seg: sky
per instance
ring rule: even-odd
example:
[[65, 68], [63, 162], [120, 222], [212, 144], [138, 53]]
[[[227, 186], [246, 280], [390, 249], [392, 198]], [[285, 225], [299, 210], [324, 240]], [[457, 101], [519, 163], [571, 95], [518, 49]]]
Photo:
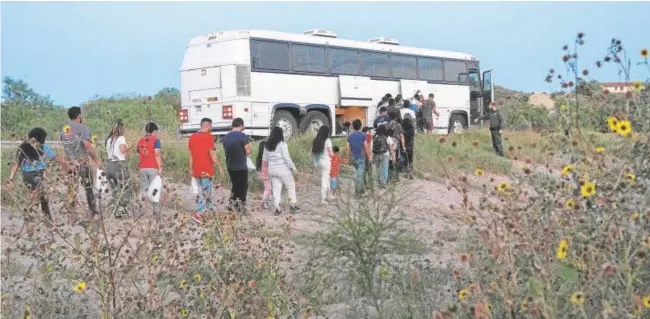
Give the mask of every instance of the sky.
[[[104, 96], [125, 93], [153, 95], [164, 87], [180, 87], [179, 70], [187, 43], [192, 37], [217, 31], [248, 29], [259, 29], [297, 33], [314, 28], [333, 30], [342, 38], [365, 41], [371, 37], [388, 36], [399, 39], [400, 45], [470, 53], [480, 59], [482, 69], [494, 69], [496, 85], [527, 92], [550, 91], [549, 85], [543, 81], [550, 67], [562, 72], [562, 46], [573, 42], [577, 32], [584, 32], [586, 43], [578, 53], [582, 64], [590, 69], [590, 75], [599, 81], [619, 81], [617, 69], [611, 65], [596, 70], [595, 62], [603, 57], [612, 37], [621, 39], [634, 63], [640, 60], [639, 52], [642, 47], [650, 47], [650, 34], [647, 27], [647, 15], [650, 10], [650, 2], [355, 2], [54, 2], [2, 2], [1, 7], [1, 75], [25, 80], [38, 93], [49, 94], [56, 103], [66, 106], [77, 105], [97, 95]], [[645, 80], [649, 75], [637, 66], [632, 74], [632, 80]]]

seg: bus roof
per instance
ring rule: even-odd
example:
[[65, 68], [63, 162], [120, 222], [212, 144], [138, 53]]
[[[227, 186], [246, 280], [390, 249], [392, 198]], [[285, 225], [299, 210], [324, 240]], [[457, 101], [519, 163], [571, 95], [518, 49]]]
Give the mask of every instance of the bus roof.
[[379, 51], [416, 55], [437, 57], [455, 59], [478, 61], [476, 57], [466, 53], [418, 48], [378, 43], [373, 43], [361, 41], [306, 35], [272, 31], [254, 30], [237, 30], [235, 31], [229, 31], [217, 32], [203, 35], [192, 38], [188, 43], [188, 47], [191, 47], [203, 44], [227, 41], [237, 39], [255, 38], [323, 45]]

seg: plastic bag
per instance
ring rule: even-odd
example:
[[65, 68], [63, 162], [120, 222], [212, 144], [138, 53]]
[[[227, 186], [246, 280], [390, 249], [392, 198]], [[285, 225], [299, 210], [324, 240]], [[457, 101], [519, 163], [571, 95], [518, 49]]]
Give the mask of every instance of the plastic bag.
[[194, 177], [193, 177], [190, 184], [190, 193], [195, 195], [199, 194], [200, 189], [199, 187], [198, 180]]
[[255, 169], [256, 171], [256, 167], [252, 160], [251, 161], [250, 157], [247, 157], [247, 164], [248, 170], [254, 171]]
[[107, 176], [104, 171], [98, 168], [96, 170], [93, 186], [95, 191], [102, 194], [107, 192], [108, 188], [109, 190], [109, 185], [108, 181]]
[[163, 188], [162, 179], [158, 174], [152, 181], [149, 186], [147, 192], [150, 201], [154, 203], [158, 203], [160, 201], [162, 193]]

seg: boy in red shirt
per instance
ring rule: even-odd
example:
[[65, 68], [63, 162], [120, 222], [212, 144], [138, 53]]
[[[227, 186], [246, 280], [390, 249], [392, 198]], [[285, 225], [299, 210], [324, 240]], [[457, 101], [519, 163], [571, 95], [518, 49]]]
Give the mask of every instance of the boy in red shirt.
[[192, 216], [193, 220], [200, 224], [203, 224], [203, 214], [205, 210], [211, 208], [212, 200], [211, 198], [213, 185], [214, 167], [215, 163], [219, 168], [223, 175], [223, 168], [219, 164], [213, 137], [211, 133], [212, 129], [212, 120], [208, 118], [202, 118], [200, 126], [200, 130], [191, 135], [188, 144], [190, 152], [190, 156], [189, 160], [191, 177], [195, 178], [199, 185], [199, 192], [196, 211]]
[[[157, 137], [157, 132], [158, 128], [156, 124], [150, 121], [145, 127], [146, 134], [137, 143], [137, 147], [139, 158], [140, 195], [143, 200], [145, 199], [148, 188], [156, 176], [161, 176], [162, 172], [162, 164], [161, 145], [160, 141]], [[160, 216], [162, 206], [160, 201], [157, 203], [153, 203], [154, 215]]]
[[330, 181], [330, 186], [332, 195], [335, 195], [337, 190], [339, 173], [339, 168], [341, 161], [341, 157], [339, 156], [339, 152], [340, 150], [338, 146], [333, 146], [332, 149], [335, 155], [331, 157]]

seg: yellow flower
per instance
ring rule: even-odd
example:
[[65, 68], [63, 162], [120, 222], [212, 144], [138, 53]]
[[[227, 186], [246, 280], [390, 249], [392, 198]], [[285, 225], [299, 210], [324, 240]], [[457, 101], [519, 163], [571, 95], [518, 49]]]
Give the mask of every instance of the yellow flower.
[[73, 291], [79, 293], [81, 293], [85, 291], [87, 286], [85, 281], [80, 281], [73, 287]]
[[575, 292], [570, 298], [570, 300], [573, 304], [581, 306], [582, 305], [583, 305], [585, 300], [584, 295], [582, 292]]
[[184, 288], [186, 285], [186, 281], [184, 280], [182, 280], [179, 285], [180, 288]]
[[595, 183], [593, 183], [586, 181], [581, 187], [581, 193], [582, 197], [588, 198], [593, 196], [596, 192], [596, 188]]
[[643, 82], [639, 81], [635, 81], [632, 86], [633, 91], [638, 92], [639, 92], [644, 89]]
[[643, 48], [642, 50], [641, 48], [640, 55], [644, 58], [648, 58], [648, 50], [647, 48]]
[[650, 295], [646, 295], [648, 296], [645, 296], [643, 300], [643, 304], [646, 308], [650, 308]]
[[93, 135], [91, 138], [91, 143], [96, 143], [98, 139], [96, 135]]
[[469, 294], [469, 292], [465, 289], [458, 291], [458, 297], [461, 299], [466, 299]]
[[634, 221], [638, 220], [640, 216], [641, 215], [637, 212], [636, 212], [634, 213], [630, 216], [630, 218], [633, 222]]
[[520, 307], [523, 312], [526, 312], [528, 309], [528, 304], [527, 299], [526, 301], [525, 299], [521, 301], [520, 306]]
[[565, 238], [560, 241], [557, 248], [556, 256], [558, 260], [564, 260], [566, 257], [568, 252], [569, 244], [569, 240]]
[[183, 317], [187, 317], [189, 313], [188, 309], [184, 308], [180, 310], [180, 316]]
[[572, 173], [573, 173], [574, 169], [574, 165], [570, 164], [566, 164], [562, 169], [562, 176], [566, 176]]
[[485, 172], [481, 169], [479, 168], [475, 170], [475, 175], [478, 176], [482, 176], [484, 173]]
[[31, 308], [29, 304], [26, 304], [24, 313], [23, 318], [24, 319], [31, 319]]
[[505, 193], [510, 187], [509, 183], [504, 181], [504, 182], [499, 183], [497, 187], [498, 192], [503, 193]]
[[571, 210], [575, 208], [576, 203], [574, 199], [568, 199], [565, 203], [565, 208]]
[[157, 256], [159, 255], [154, 255], [152, 258], [152, 262], [155, 263], [157, 262], [159, 257]]
[[223, 242], [225, 243], [229, 243], [231, 241], [231, 237], [229, 233], [228, 232], [224, 232], [223, 235]]
[[386, 278], [388, 273], [388, 271], [386, 267], [385, 266], [381, 266], [379, 270], [379, 274], [382, 278]]
[[67, 125], [63, 127], [63, 132], [67, 134], [69, 134], [71, 131], [71, 127], [68, 125]]
[[628, 136], [631, 132], [632, 130], [630, 122], [626, 120], [622, 120], [624, 121], [619, 121], [618, 124], [616, 132], [620, 135], [626, 137], [624, 136]]
[[613, 116], [609, 116], [607, 120], [609, 129], [613, 132], [617, 132], [618, 128], [618, 122], [619, 122], [617, 118]]
[[203, 291], [201, 291], [199, 295], [200, 298], [204, 299], [205, 297], [205, 295]]
[[560, 107], [560, 110], [564, 112], [566, 112], [568, 110], [568, 106], [566, 104], [562, 104]]
[[632, 173], [627, 173], [625, 177], [627, 181], [632, 182], [632, 183], [636, 181], [636, 175]]
[[201, 275], [197, 273], [197, 274], [194, 275], [194, 279], [197, 281], [200, 281], [201, 279]]
[[605, 148], [601, 146], [600, 147], [596, 147], [595, 151], [597, 152], [595, 153], [603, 153], [605, 152]]

